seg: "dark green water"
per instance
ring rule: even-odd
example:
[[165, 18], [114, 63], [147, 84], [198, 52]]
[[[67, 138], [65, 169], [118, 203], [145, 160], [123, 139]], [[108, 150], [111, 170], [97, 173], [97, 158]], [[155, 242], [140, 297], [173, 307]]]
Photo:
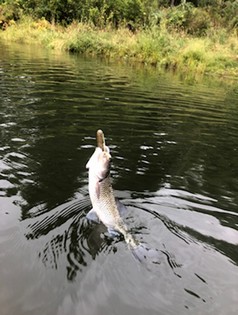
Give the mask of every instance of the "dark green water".
[[[141, 69], [134, 69], [125, 65], [106, 64], [100, 61], [42, 51], [37, 47], [10, 46], [1, 43], [0, 48], [0, 309], [1, 315], [104, 315], [225, 314], [234, 315], [238, 310], [238, 84], [229, 85], [207, 81], [195, 83]], [[103, 129], [113, 156], [112, 173], [115, 193], [128, 208], [126, 222], [136, 236], [161, 252], [161, 263], [145, 268], [135, 260], [122, 239], [106, 239], [104, 226], [89, 224], [85, 217], [90, 208], [87, 187], [87, 173], [85, 166], [95, 146], [95, 133], [98, 128]]]

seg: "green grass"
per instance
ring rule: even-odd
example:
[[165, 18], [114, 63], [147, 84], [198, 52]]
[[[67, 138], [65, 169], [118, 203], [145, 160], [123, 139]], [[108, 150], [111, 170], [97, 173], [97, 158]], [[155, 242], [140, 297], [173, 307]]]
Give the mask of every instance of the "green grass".
[[17, 23], [14, 23], [5, 30], [0, 32], [0, 38], [10, 41], [25, 43], [35, 43], [53, 49], [100, 56], [115, 59], [122, 59], [134, 63], [141, 63], [159, 68], [164, 68], [183, 73], [205, 74], [238, 75], [238, 42], [237, 33], [230, 34], [225, 29], [211, 30], [207, 36], [199, 37], [188, 35], [180, 31], [170, 31], [164, 27], [154, 26], [145, 30], [140, 30], [134, 33], [125, 28], [121, 28], [116, 30], [109, 27], [104, 29], [98, 29], [89, 25], [75, 22], [70, 25], [66, 28], [56, 25], [52, 25], [44, 19], [35, 21], [27, 16]]

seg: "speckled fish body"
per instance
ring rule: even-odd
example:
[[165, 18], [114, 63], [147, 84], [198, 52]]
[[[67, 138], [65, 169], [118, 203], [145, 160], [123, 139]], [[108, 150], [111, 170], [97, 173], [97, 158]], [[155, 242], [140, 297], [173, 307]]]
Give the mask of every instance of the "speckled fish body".
[[[113, 190], [111, 182], [110, 171], [110, 164], [111, 156], [109, 152], [109, 149], [106, 145], [103, 152], [101, 148], [97, 147], [94, 152], [86, 166], [89, 170], [89, 192], [91, 201], [93, 208], [91, 211], [95, 213], [101, 222], [108, 228], [109, 232], [116, 231], [122, 233], [126, 240], [133, 237], [128, 236], [127, 228], [122, 219], [115, 199]], [[135, 246], [137, 242], [134, 240]]]
[[103, 132], [98, 129], [97, 136], [97, 142], [98, 146], [90, 158], [86, 166], [88, 169], [89, 185], [88, 183], [90, 197], [92, 205], [92, 209], [87, 216], [89, 218], [95, 218], [92, 220], [102, 222], [108, 229], [109, 233], [119, 232], [123, 235], [126, 242], [136, 258], [141, 261], [150, 254], [152, 250], [148, 246], [137, 241], [131, 233], [129, 233], [127, 227], [123, 221], [115, 199], [110, 176], [110, 167], [111, 157], [109, 148], [106, 146]]

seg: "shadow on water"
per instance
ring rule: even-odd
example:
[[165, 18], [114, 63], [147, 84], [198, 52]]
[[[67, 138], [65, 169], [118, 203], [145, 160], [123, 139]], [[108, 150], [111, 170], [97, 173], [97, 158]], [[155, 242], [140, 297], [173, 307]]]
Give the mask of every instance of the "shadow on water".
[[[49, 265], [53, 268], [57, 269], [59, 256], [63, 254], [67, 255], [69, 266], [67, 266], [67, 278], [72, 281], [77, 276], [77, 272], [82, 270], [83, 267], [88, 265], [89, 256], [94, 260], [100, 252], [108, 251], [108, 253], [117, 251], [116, 242], [123, 241], [122, 237], [112, 239], [107, 237], [106, 228], [101, 224], [90, 224], [86, 218], [86, 214], [90, 209], [90, 202], [88, 197], [78, 195], [79, 200], [69, 202], [49, 211], [42, 206], [37, 208], [40, 210], [32, 209], [29, 212], [31, 219], [25, 222], [31, 221], [26, 228], [25, 236], [29, 240], [33, 240], [46, 235], [61, 227], [62, 229], [51, 237], [46, 239], [46, 243], [40, 251], [39, 256], [45, 265]], [[205, 235], [199, 232], [199, 228], [193, 228], [188, 225], [180, 224], [159, 211], [160, 205], [164, 203], [163, 198], [161, 200], [154, 197], [150, 198], [148, 195], [138, 199], [133, 199], [125, 201], [128, 207], [133, 207], [134, 212], [138, 209], [147, 213], [152, 217], [159, 220], [166, 228], [171, 233], [188, 245], [192, 243], [203, 244], [205, 248], [212, 248], [230, 258], [234, 264], [238, 264], [236, 239], [232, 240], [228, 234], [228, 239], [224, 236], [224, 240], [215, 238], [218, 236]], [[131, 214], [126, 220], [131, 225], [131, 233], [138, 237], [143, 242], [146, 234], [150, 234], [150, 231], [144, 232], [149, 229], [142, 224], [135, 226], [135, 220]], [[177, 262], [175, 256], [166, 249], [166, 244], [158, 242], [160, 256], [163, 254], [167, 259], [168, 264], [173, 270], [182, 266], [182, 264]], [[166, 192], [167, 196], [171, 196], [174, 194], [183, 195], [183, 199], [184, 205], [189, 206], [189, 201], [185, 199], [186, 192]], [[196, 211], [196, 207], [201, 206], [201, 200], [198, 197], [197, 202], [200, 201], [200, 203], [194, 204], [193, 210]], [[217, 209], [211, 207], [214, 218]], [[151, 267], [148, 262], [146, 266], [150, 271]], [[159, 193], [163, 197], [164, 191], [163, 190]], [[173, 208], [175, 203], [171, 202], [171, 208]], [[197, 199], [192, 195], [193, 202]], [[181, 277], [175, 270], [174, 274]], [[207, 206], [209, 200], [204, 200]], [[165, 205], [168, 207], [168, 200]], [[234, 212], [233, 216], [238, 216]], [[199, 211], [200, 215], [204, 212]]]
[[[108, 236], [106, 228], [101, 224], [90, 223], [86, 218], [86, 214], [90, 208], [90, 203], [89, 199], [82, 196], [80, 200], [69, 202], [54, 209], [47, 211], [44, 205], [38, 207], [39, 211], [32, 209], [28, 212], [31, 218], [23, 222], [25, 233], [25, 237], [29, 240], [37, 239], [50, 233], [53, 235], [46, 238], [45, 243], [39, 253], [39, 257], [45, 265], [57, 269], [60, 259], [60, 255], [66, 255], [68, 263], [67, 270], [67, 276], [68, 280], [74, 280], [78, 271], [82, 271], [82, 268], [87, 266], [89, 262], [86, 253], [95, 261], [97, 255], [101, 252], [107, 251], [108, 253], [117, 251], [116, 243], [124, 241], [123, 236], [112, 237]], [[170, 253], [163, 248], [151, 256], [151, 260], [145, 260], [140, 262], [150, 271], [151, 265], [156, 258], [156, 265], [162, 254], [167, 258], [169, 264], [172, 269], [179, 267], [174, 258]], [[135, 235], [144, 235], [141, 231], [143, 227], [134, 227], [130, 231]], [[151, 252], [153, 250], [150, 246], [145, 244]], [[54, 234], [59, 228], [59, 231]]]
[[75, 200], [59, 206], [51, 210], [47, 209], [43, 206], [39, 207], [40, 211], [33, 210], [28, 212], [32, 218], [22, 222], [26, 231], [25, 236], [27, 239], [33, 241], [38, 238], [45, 237], [42, 247], [38, 253], [39, 257], [45, 265], [57, 269], [60, 261], [60, 255], [66, 255], [68, 263], [66, 267], [68, 280], [74, 280], [77, 274], [77, 272], [82, 270], [82, 268], [88, 265], [88, 257], [85, 258], [86, 254], [90, 254], [91, 258], [95, 260], [97, 253], [102, 251], [106, 244], [100, 236], [100, 232], [94, 226], [89, 224], [86, 219], [85, 216], [90, 207], [90, 203], [89, 198], [86, 198], [81, 195], [79, 200]]

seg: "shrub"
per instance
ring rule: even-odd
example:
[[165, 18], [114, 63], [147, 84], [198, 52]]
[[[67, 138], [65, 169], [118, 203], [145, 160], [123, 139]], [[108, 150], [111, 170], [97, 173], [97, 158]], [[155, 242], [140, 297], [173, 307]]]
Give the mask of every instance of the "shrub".
[[222, 11], [222, 15], [224, 16], [225, 24], [227, 24], [230, 29], [236, 28], [238, 25], [238, 1], [236, 0], [234, 1], [226, 1], [224, 4]]
[[16, 20], [20, 19], [21, 15], [22, 15], [22, 11], [18, 2], [8, 0], [10, 1], [5, 2], [2, 4], [0, 4], [0, 29], [4, 29], [8, 27], [6, 26], [13, 24]]
[[186, 21], [186, 17], [188, 13], [189, 10], [191, 10], [192, 6], [188, 5], [186, 7], [182, 6], [174, 7], [168, 10], [168, 12], [166, 18], [167, 22], [166, 23], [168, 28], [171, 29], [181, 29]]
[[189, 34], [200, 36], [206, 35], [207, 30], [211, 27], [212, 23], [210, 16], [203, 8], [203, 10], [199, 8], [193, 8], [192, 10], [188, 11], [186, 15], [186, 19], [183, 25]]

